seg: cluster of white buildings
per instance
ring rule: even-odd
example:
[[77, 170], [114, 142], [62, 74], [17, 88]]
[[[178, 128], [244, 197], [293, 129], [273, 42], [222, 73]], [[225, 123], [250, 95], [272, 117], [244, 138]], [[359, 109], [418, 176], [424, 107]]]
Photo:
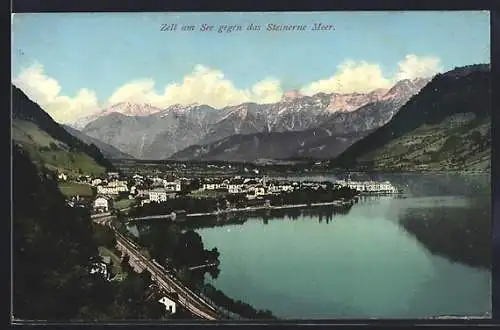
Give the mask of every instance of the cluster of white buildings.
[[399, 193], [398, 189], [388, 181], [381, 182], [373, 181], [358, 181], [344, 180], [340, 180], [335, 183], [341, 186], [346, 186], [352, 189], [357, 190], [361, 192], [377, 193], [381, 193], [394, 194]]
[[108, 195], [117, 195], [121, 193], [122, 192], [128, 192], [129, 190], [127, 183], [127, 181], [113, 180], [115, 181], [110, 181], [104, 184], [102, 182], [96, 186], [98, 195], [99, 194]]
[[[199, 191], [210, 191], [243, 195], [248, 199], [260, 199], [264, 196], [274, 195], [306, 189], [317, 190], [322, 190], [333, 189], [336, 187], [347, 186], [360, 192], [383, 193], [399, 193], [398, 189], [389, 182], [363, 181], [356, 181], [346, 180], [334, 182], [294, 181], [271, 180], [265, 176], [263, 177], [246, 177], [237, 176], [230, 178], [204, 178], [199, 180]], [[185, 184], [190, 180], [186, 178], [167, 179], [156, 176], [150, 176], [144, 177], [138, 174], [132, 176], [132, 185], [129, 190], [126, 181], [114, 180], [114, 181], [95, 179], [92, 184], [96, 184], [98, 194], [106, 196], [119, 194], [121, 192], [129, 191], [129, 199], [135, 198], [139, 200], [141, 205], [152, 203], [159, 203], [166, 202], [170, 199], [176, 198], [178, 194], [182, 192]], [[95, 207], [105, 209], [104, 206], [95, 205]]]
[[134, 191], [130, 193], [133, 194], [138, 198], [142, 198], [141, 205], [143, 205], [146, 203], [155, 202], [157, 203], [166, 201], [170, 198], [175, 198], [177, 194], [182, 191], [182, 184], [180, 180], [172, 181], [168, 181], [164, 179], [153, 180], [153, 188], [140, 190], [139, 188], [136, 192], [134, 185]]
[[237, 177], [232, 179], [218, 180], [209, 180], [204, 182], [201, 189], [206, 190], [220, 191], [227, 192], [231, 194], [245, 194], [250, 199], [255, 197], [289, 192], [302, 189], [325, 190], [329, 187], [338, 187], [347, 186], [352, 189], [355, 189], [361, 192], [384, 193], [389, 193], [394, 194], [400, 191], [388, 181], [381, 182], [373, 181], [363, 181], [361, 182], [348, 180], [340, 181], [330, 184], [323, 182], [312, 182], [308, 181], [304, 182], [270, 181], [265, 178], [248, 178], [244, 179]]
[[222, 180], [218, 179], [206, 180], [203, 184], [201, 188], [202, 191], [217, 191], [226, 192], [230, 194], [245, 194], [248, 199], [258, 198], [258, 197], [267, 195], [278, 194], [285, 192], [289, 192], [300, 189], [304, 184], [299, 182], [269, 181], [266, 177], [260, 178], [248, 178], [234, 177], [236, 178]]

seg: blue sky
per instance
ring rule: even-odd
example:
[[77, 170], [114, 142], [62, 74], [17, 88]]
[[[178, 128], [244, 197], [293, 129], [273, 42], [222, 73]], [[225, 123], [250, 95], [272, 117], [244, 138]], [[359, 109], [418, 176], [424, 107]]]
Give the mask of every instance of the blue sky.
[[[221, 106], [243, 100], [270, 101], [285, 90], [296, 89], [311, 93], [319, 91], [347, 92], [385, 86], [397, 78], [448, 70], [458, 66], [480, 63], [489, 63], [490, 51], [489, 12], [323, 12], [319, 13], [73, 13], [14, 14], [13, 23], [12, 69], [14, 82], [50, 111], [71, 116], [70, 110], [55, 109], [64, 102], [80, 116], [96, 107], [123, 100], [152, 103], [159, 106], [196, 101], [198, 92], [201, 102]], [[179, 27], [186, 24], [199, 26], [205, 23], [217, 27], [222, 24], [260, 24], [263, 28], [258, 32], [243, 31], [227, 33], [193, 31], [161, 32], [160, 25], [164, 23], [177, 23]], [[268, 23], [279, 24], [305, 24], [309, 27], [315, 23], [334, 24], [335, 31], [265, 32]], [[208, 85], [219, 86], [215, 96], [203, 96], [202, 90], [207, 91]], [[406, 59], [406, 76], [398, 64]], [[176, 82], [175, 88], [165, 91], [166, 86]], [[360, 81], [369, 77], [371, 81]]]

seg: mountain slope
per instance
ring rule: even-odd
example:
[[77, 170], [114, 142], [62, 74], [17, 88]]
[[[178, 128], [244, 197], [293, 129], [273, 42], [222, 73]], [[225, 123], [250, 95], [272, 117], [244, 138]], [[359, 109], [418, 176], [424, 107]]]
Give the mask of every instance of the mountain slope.
[[332, 165], [349, 167], [366, 166], [376, 169], [397, 169], [401, 170], [422, 169], [456, 170], [467, 169], [483, 170], [490, 168], [491, 141], [490, 98], [490, 73], [489, 65], [474, 65], [455, 69], [443, 74], [438, 75], [414, 97], [400, 109], [398, 113], [385, 125], [353, 145], [332, 162]]
[[23, 92], [16, 87], [12, 85], [12, 138], [14, 143], [21, 146], [27, 151], [34, 162], [38, 164], [54, 170], [63, 170], [64, 172], [76, 174], [80, 173], [99, 174], [115, 168], [101, 153], [95, 145], [88, 145], [66, 131], [62, 126], [57, 123], [44, 111], [35, 103], [30, 100]]
[[203, 135], [207, 134], [210, 126], [217, 120], [218, 112], [213, 108], [204, 105], [181, 108], [174, 106], [149, 116], [128, 116], [118, 113], [112, 113], [96, 120], [86, 125], [82, 132], [90, 136], [113, 146], [135, 157], [143, 159], [163, 159], [173, 153], [197, 142]]
[[62, 125], [64, 129], [72, 135], [76, 137], [87, 144], [93, 144], [97, 146], [101, 152], [106, 158], [113, 159], [130, 159], [135, 158], [130, 155], [125, 153], [114, 147], [97, 139], [91, 137], [80, 131], [79, 130], [66, 125]]
[[210, 160], [225, 161], [254, 161], [258, 159], [287, 159], [296, 156], [299, 150], [309, 146], [318, 139], [328, 145], [327, 149], [322, 146], [316, 147], [325, 154], [331, 154], [338, 155], [361, 136], [355, 133], [351, 134], [331, 135], [327, 135], [324, 130], [314, 129], [296, 132], [282, 132], [260, 133], [241, 135], [234, 135], [216, 142], [206, 145], [195, 145], [187, 148], [171, 156], [171, 159], [178, 160], [201, 160], [206, 161]]

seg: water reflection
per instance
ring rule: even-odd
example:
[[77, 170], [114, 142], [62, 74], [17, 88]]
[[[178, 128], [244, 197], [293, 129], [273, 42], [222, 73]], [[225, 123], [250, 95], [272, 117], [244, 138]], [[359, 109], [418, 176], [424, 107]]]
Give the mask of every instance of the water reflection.
[[400, 224], [428, 249], [431, 253], [442, 256], [451, 261], [463, 263], [474, 267], [491, 268], [491, 252], [492, 248], [491, 229], [491, 208], [487, 200], [473, 200], [466, 208], [462, 205], [454, 206], [414, 207], [404, 210], [400, 216]]
[[245, 212], [232, 213], [191, 218], [187, 221], [179, 224], [184, 228], [189, 229], [211, 228], [232, 225], [241, 225], [250, 220], [259, 219], [265, 226], [271, 221], [295, 221], [307, 217], [326, 219], [326, 223], [330, 223], [335, 216], [348, 214], [353, 205], [337, 206], [330, 206], [319, 206], [307, 208], [273, 209], [257, 210]]
[[[491, 268], [491, 251], [492, 247], [491, 230], [491, 209], [489, 200], [485, 198], [478, 198], [472, 199], [456, 197], [424, 198], [372, 197], [363, 197], [358, 201], [361, 205], [379, 208], [383, 205], [394, 215], [393, 221], [397, 222], [403, 229], [417, 240], [430, 252], [454, 262], [459, 262], [472, 267]], [[352, 208], [352, 204], [344, 207], [322, 206], [309, 208], [273, 209], [192, 218], [185, 222], [178, 224], [183, 230], [220, 227], [231, 225], [242, 225], [248, 221], [261, 221], [262, 225], [267, 225], [273, 221], [294, 221], [305, 218], [315, 219], [318, 224], [331, 224], [338, 215], [348, 215]], [[153, 231], [161, 231], [166, 225], [165, 220], [161, 219], [139, 221], [128, 229], [136, 236], [148, 235]], [[383, 215], [390, 221], [389, 212]]]

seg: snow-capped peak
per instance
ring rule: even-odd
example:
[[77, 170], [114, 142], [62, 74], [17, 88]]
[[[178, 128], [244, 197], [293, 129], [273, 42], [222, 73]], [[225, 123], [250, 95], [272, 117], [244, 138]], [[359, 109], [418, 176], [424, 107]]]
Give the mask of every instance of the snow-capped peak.
[[283, 93], [281, 100], [284, 101], [292, 101], [303, 96], [298, 90], [294, 89], [292, 90], [290, 90]]
[[147, 116], [161, 111], [161, 109], [148, 104], [142, 104], [130, 102], [121, 102], [110, 106], [102, 111], [100, 115], [103, 116], [114, 112], [122, 114], [128, 116]]
[[180, 113], [187, 112], [200, 106], [198, 103], [193, 103], [186, 105], [180, 104], [176, 104], [169, 106], [162, 111], [163, 112], [168, 112], [172, 111], [173, 112]]
[[153, 106], [149, 104], [145, 104], [135, 103], [126, 101], [113, 104], [106, 108], [101, 109], [101, 110], [86, 117], [80, 118], [69, 124], [71, 126], [74, 128], [81, 129], [85, 127], [89, 123], [101, 117], [107, 116], [112, 113], [118, 113], [127, 116], [147, 116], [161, 111], [161, 109]]

